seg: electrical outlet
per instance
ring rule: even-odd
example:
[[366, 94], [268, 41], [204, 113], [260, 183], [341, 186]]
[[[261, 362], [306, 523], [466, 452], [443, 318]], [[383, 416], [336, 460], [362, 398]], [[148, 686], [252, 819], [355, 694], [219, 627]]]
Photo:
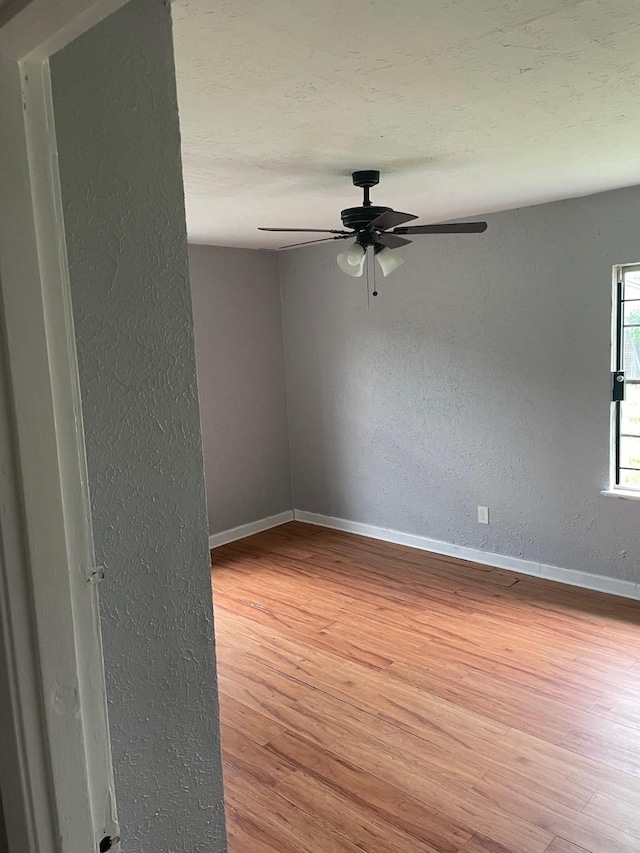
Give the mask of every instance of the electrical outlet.
[[485, 524], [489, 525], [489, 511], [488, 507], [482, 506], [477, 506], [478, 518], [478, 523]]

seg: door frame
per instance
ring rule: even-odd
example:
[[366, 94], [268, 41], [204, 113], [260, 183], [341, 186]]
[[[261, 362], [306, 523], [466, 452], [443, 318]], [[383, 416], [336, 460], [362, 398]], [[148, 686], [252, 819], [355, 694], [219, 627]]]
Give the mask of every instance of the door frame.
[[0, 488], [0, 785], [10, 853], [87, 853], [98, 850], [102, 838], [119, 836], [113, 780], [98, 603], [99, 568], [95, 564], [81, 403], [60, 188], [48, 57], [128, 1], [116, 0], [14, 0], [0, 12], [0, 102], [4, 107], [0, 131]]

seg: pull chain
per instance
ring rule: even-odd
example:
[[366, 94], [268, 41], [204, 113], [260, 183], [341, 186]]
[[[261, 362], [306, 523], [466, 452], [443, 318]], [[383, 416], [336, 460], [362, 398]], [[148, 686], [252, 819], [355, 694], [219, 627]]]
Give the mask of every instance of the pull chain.
[[366, 261], [366, 278], [367, 300], [367, 305], [369, 311], [370, 309], [370, 286], [369, 288], [370, 261], [368, 249], [367, 248]]
[[375, 259], [376, 258], [372, 257], [373, 275], [374, 282], [373, 289], [374, 287], [372, 295], [374, 296], [374, 297], [378, 295], [377, 285], [376, 280], [376, 268]]

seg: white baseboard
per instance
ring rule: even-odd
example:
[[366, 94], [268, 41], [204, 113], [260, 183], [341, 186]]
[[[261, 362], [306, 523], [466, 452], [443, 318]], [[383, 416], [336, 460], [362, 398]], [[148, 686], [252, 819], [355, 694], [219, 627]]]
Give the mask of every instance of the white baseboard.
[[474, 548], [457, 545], [426, 537], [375, 526], [294, 509], [293, 516], [295, 520], [411, 547], [520, 573], [535, 576], [565, 584], [633, 599], [640, 600], [640, 585], [634, 582], [610, 578], [581, 571], [562, 568], [529, 560], [507, 556]]
[[209, 539], [209, 548], [212, 549], [249, 536], [278, 526], [291, 521], [295, 518], [293, 511], [289, 510], [284, 512], [236, 527], [210, 536]]

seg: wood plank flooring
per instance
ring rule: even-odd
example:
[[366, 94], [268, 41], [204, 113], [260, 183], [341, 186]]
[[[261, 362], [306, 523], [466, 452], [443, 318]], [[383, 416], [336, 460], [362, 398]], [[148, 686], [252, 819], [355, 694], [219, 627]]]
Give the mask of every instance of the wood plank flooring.
[[225, 784], [230, 853], [610, 853], [640, 853], [640, 607], [636, 603], [334, 531], [294, 522], [212, 551]]

